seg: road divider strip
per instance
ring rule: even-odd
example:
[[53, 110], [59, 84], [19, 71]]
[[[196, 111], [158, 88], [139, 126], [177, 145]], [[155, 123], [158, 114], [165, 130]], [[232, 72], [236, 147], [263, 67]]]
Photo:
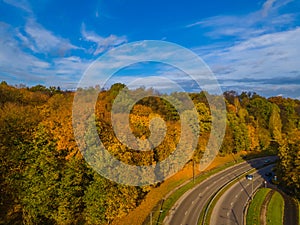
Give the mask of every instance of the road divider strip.
[[211, 214], [215, 205], [221, 196], [232, 186], [240, 180], [246, 175], [263, 168], [275, 163], [270, 163], [268, 164], [267, 164], [257, 168], [253, 168], [246, 171], [235, 178], [227, 182], [218, 189], [211, 197], [207, 203], [204, 208], [204, 210], [202, 210], [199, 217], [198, 222], [199, 225], [209, 225], [211, 216]]
[[[205, 180], [215, 175], [219, 172], [226, 170], [232, 167], [240, 164], [246, 162], [245, 159], [237, 159], [239, 160], [229, 162], [223, 165], [201, 173], [196, 176], [195, 181], [191, 178], [177, 187], [177, 188], [168, 193], [165, 197], [154, 206], [151, 212], [148, 216], [143, 223], [143, 225], [149, 225], [151, 220], [153, 224], [168, 224], [169, 218], [168, 218], [172, 212], [172, 211], [178, 206], [174, 204], [181, 198], [198, 185]], [[202, 210], [199, 218], [204, 215], [204, 210]], [[256, 159], [261, 157], [254, 157], [249, 159], [251, 160]], [[267, 156], [262, 157], [263, 158]], [[163, 200], [163, 205], [162, 203]]]

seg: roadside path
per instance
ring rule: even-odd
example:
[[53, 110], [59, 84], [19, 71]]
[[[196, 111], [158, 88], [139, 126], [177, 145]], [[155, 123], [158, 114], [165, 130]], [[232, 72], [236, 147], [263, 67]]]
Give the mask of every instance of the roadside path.
[[264, 200], [263, 205], [262, 203], [260, 214], [260, 224], [263, 225], [267, 225], [266, 217], [267, 215], [267, 211], [268, 205], [275, 191], [275, 190], [272, 189], [267, 195]]

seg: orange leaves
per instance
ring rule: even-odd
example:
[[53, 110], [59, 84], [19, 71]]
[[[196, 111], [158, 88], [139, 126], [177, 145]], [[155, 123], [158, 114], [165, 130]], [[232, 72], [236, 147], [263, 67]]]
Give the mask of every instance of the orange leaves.
[[249, 148], [251, 151], [259, 149], [259, 140], [258, 133], [256, 129], [256, 128], [249, 124], [248, 126], [247, 124], [248, 132], [248, 138], [250, 143], [248, 144], [250, 145]]
[[72, 125], [72, 106], [73, 94], [56, 94], [50, 98], [47, 104], [43, 108], [42, 112], [45, 117], [42, 123], [52, 133], [53, 137], [57, 144], [57, 150], [62, 150], [67, 152], [66, 158], [69, 158], [75, 155], [81, 157], [78, 151], [78, 148], [74, 137]]

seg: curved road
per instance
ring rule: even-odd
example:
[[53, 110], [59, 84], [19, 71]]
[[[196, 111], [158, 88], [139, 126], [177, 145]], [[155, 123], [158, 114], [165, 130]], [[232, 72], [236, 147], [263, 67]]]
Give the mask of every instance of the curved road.
[[243, 178], [236, 183], [227, 190], [220, 198], [217, 202], [212, 212], [210, 223], [210, 225], [242, 225], [244, 221], [244, 209], [246, 205], [252, 194], [252, 184], [253, 186], [253, 191], [260, 187], [264, 185], [264, 181], [268, 178], [263, 174], [270, 172], [274, 165], [269, 165], [252, 173], [253, 177], [253, 180], [248, 180], [245, 178]]
[[[260, 158], [247, 161], [236, 165], [226, 169], [208, 178], [182, 196], [175, 204], [169, 213], [168, 218], [167, 216], [162, 224], [179, 225], [197, 225], [198, 220], [200, 213], [210, 198], [221, 186], [237, 177], [248, 170], [262, 166], [267, 158], [264, 158]], [[269, 160], [275, 161], [276, 157], [272, 156], [273, 157], [268, 157]]]

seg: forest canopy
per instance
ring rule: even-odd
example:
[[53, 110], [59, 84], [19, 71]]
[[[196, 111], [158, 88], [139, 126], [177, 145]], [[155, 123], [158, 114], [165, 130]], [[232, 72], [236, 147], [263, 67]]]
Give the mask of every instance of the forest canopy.
[[[94, 171], [84, 160], [76, 142], [72, 127], [72, 108], [74, 96], [74, 92], [64, 91], [57, 87], [47, 87], [40, 85], [28, 88], [22, 85], [16, 87], [8, 85], [5, 81], [0, 83], [0, 156], [1, 164], [0, 187], [1, 191], [0, 202], [0, 224], [108, 224], [116, 218], [122, 217], [139, 205], [153, 186], [146, 186], [142, 187], [121, 185], [104, 178]], [[269, 151], [279, 156], [278, 175], [281, 184], [293, 192], [299, 199], [300, 193], [300, 101], [296, 99], [285, 98], [280, 96], [266, 98], [255, 93], [245, 92], [239, 94], [233, 91], [228, 91], [224, 93], [227, 114], [225, 135], [218, 155], [234, 154], [243, 151], [251, 152], [258, 151]], [[159, 115], [166, 123], [167, 130], [163, 141], [151, 151], [141, 153], [133, 150], [122, 144], [114, 134], [111, 122], [111, 112], [113, 103], [120, 90], [127, 87], [122, 84], [115, 84], [108, 90], [101, 90], [93, 87], [99, 92], [96, 108], [96, 116], [95, 121], [100, 139], [113, 156], [128, 164], [139, 165], [147, 165], [154, 164], [163, 160], [171, 154], [179, 140], [181, 131], [179, 115], [173, 105], [161, 97], [146, 97], [137, 102], [130, 111], [130, 128], [135, 137], [145, 140], [150, 136], [149, 122], [152, 117]], [[193, 156], [196, 163], [202, 158], [211, 130], [211, 111], [206, 98], [206, 92], [188, 93], [197, 109], [200, 131], [199, 139]], [[159, 95], [152, 89], [139, 88], [131, 92], [145, 91], [150, 95]], [[180, 97], [180, 93], [170, 93], [169, 97], [175, 96]]]

